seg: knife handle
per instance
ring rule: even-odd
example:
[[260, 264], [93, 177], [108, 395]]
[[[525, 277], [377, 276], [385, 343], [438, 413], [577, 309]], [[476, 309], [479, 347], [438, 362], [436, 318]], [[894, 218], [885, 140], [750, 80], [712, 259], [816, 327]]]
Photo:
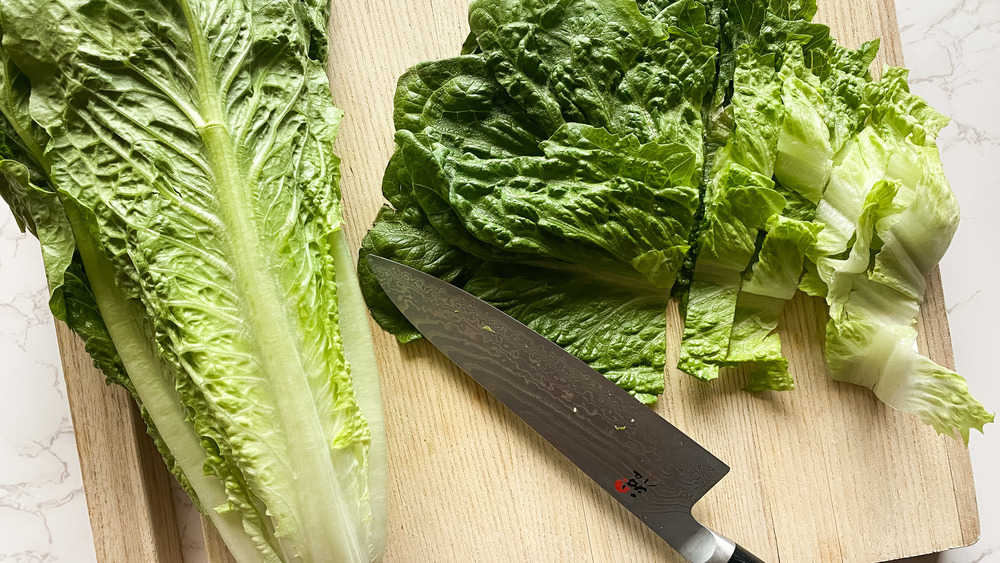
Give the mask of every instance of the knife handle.
[[763, 563], [763, 561], [736, 543], [734, 553], [730, 558], [728, 563]]
[[695, 549], [681, 551], [681, 555], [685, 557], [688, 561], [702, 563], [764, 563], [762, 560], [732, 540], [692, 520], [700, 530], [691, 536], [694, 541], [689, 541], [688, 545]]

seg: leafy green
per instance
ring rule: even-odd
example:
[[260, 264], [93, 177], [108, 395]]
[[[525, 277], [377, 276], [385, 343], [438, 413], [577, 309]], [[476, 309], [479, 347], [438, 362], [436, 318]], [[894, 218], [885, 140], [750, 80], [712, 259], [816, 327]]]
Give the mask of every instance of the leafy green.
[[586, 123], [618, 135], [633, 134], [643, 143], [659, 138], [688, 144], [692, 151], [700, 153], [702, 124], [699, 118], [702, 101], [710, 86], [714, 67], [715, 48], [679, 29], [666, 28], [642, 15], [634, 2], [599, 0], [577, 0], [569, 3], [552, 0], [478, 0], [470, 6], [470, 25], [497, 81], [550, 136], [566, 122]]
[[[692, 221], [689, 216], [698, 203], [694, 177], [698, 174], [697, 156], [682, 145], [641, 144], [633, 137], [617, 137], [601, 129], [570, 122], [540, 144], [543, 156], [480, 159], [468, 154], [457, 154], [439, 145], [428, 147], [404, 132], [396, 137], [414, 185], [414, 193], [433, 191], [462, 222], [462, 228], [490, 247], [521, 255], [535, 255], [582, 263], [595, 262], [632, 269], [656, 285], [669, 289], [688, 249], [686, 241]], [[420, 201], [429, 217], [436, 211]]]
[[[798, 288], [830, 304], [827, 356], [834, 377], [869, 386], [888, 404], [911, 411], [941, 431], [964, 433], [991, 417], [966, 393], [962, 379], [912, 352], [912, 327], [927, 273], [946, 248], [958, 214], [931, 141], [945, 122], [922, 101], [905, 92], [905, 76], [891, 68], [879, 83], [869, 74], [879, 41], [848, 49], [838, 44], [827, 26], [811, 21], [817, 11], [815, 0], [476, 0], [470, 8], [471, 33], [459, 57], [419, 64], [401, 77], [395, 98], [396, 149], [381, 187], [388, 202], [363, 242], [362, 253], [395, 259], [464, 288], [507, 311], [649, 403], [662, 385], [659, 331], [667, 295], [680, 295], [684, 326], [678, 368], [707, 381], [729, 366], [747, 370], [749, 391], [786, 390], [795, 387], [777, 329], [782, 310]], [[359, 265], [364, 295], [375, 319], [404, 343], [420, 336], [382, 292], [363, 259]]]
[[754, 254], [759, 230], [765, 227], [769, 219], [780, 211], [784, 204], [783, 198], [773, 190], [773, 183], [766, 176], [749, 170], [733, 162], [727, 169], [721, 172], [711, 187], [699, 240], [698, 256], [685, 307], [685, 324], [678, 368], [706, 381], [718, 377], [719, 367], [727, 359], [743, 274]]
[[386, 531], [386, 464], [377, 376], [366, 322], [356, 323], [364, 308], [341, 229], [339, 162], [332, 149], [341, 114], [332, 104], [325, 72], [327, 5], [319, 0], [294, 5], [185, 0], [175, 5], [144, 4], [142, 9], [113, 0], [72, 0], [55, 5], [13, 0], [0, 5], [0, 122], [5, 158], [0, 164], [0, 190], [23, 228], [33, 231], [42, 243], [54, 313], [82, 336], [88, 350], [109, 379], [131, 390], [166, 461], [240, 561], [376, 560], [382, 556]]
[[822, 254], [815, 258], [818, 275], [826, 285], [830, 316], [826, 339], [827, 358], [832, 378], [870, 387], [887, 404], [912, 413], [939, 432], [950, 434], [957, 430], [967, 443], [971, 427], [980, 429], [995, 417], [970, 395], [964, 379], [951, 370], [938, 365], [915, 352], [915, 322], [925, 291], [925, 279], [929, 270], [940, 260], [956, 229], [959, 217], [958, 206], [944, 176], [934, 139], [947, 120], [907, 90], [903, 69], [887, 69], [881, 83], [873, 84], [869, 92], [872, 108], [870, 124], [846, 147], [816, 214], [827, 225], [820, 234]]
[[785, 112], [782, 128], [778, 135], [777, 156], [775, 166], [775, 178], [784, 186], [789, 188], [814, 205], [818, 204], [832, 171], [834, 150], [830, 142], [830, 131], [826, 122], [827, 110], [819, 78], [806, 68], [802, 56], [801, 48], [793, 45], [790, 56], [786, 56], [779, 76], [782, 90], [781, 97]]
[[776, 157], [778, 133], [783, 116], [779, 83], [775, 78], [773, 56], [757, 57], [745, 43], [739, 49], [732, 103], [727, 109], [733, 122], [725, 144], [713, 159], [714, 170], [706, 186], [703, 198], [704, 208], [696, 249], [697, 255], [684, 309], [684, 331], [678, 368], [706, 381], [718, 377], [720, 366], [727, 360], [743, 272], [750, 264], [755, 252], [758, 235], [772, 215], [779, 213], [786, 201], [774, 188], [772, 177]]
[[782, 355], [780, 337], [776, 331], [780, 317], [785, 305], [793, 296], [797, 288], [806, 253], [812, 248], [821, 225], [797, 220], [780, 215], [772, 215], [769, 219], [756, 262], [745, 276], [737, 298], [728, 350], [723, 365], [746, 365], [749, 373], [749, 382], [746, 389], [752, 391], [794, 389], [794, 383], [788, 371], [788, 362]]
[[[702, 5], [687, 1], [679, 13], [688, 29], [667, 28], [643, 16], [633, 2], [583, 0], [576, 2], [475, 2], [469, 12], [477, 48], [464, 47], [465, 56], [419, 64], [401, 76], [395, 97], [396, 151], [387, 168], [382, 188], [388, 203], [363, 242], [359, 270], [362, 287], [374, 318], [404, 342], [420, 337], [382, 292], [363, 259], [369, 252], [394, 259], [459, 285], [495, 304], [589, 362], [645, 403], [663, 391], [665, 310], [668, 296], [688, 253], [699, 200], [698, 187], [703, 165], [701, 105], [711, 86], [715, 50], [690, 31], [711, 34]], [[607, 336], [612, 330], [618, 335], [610, 347]]]

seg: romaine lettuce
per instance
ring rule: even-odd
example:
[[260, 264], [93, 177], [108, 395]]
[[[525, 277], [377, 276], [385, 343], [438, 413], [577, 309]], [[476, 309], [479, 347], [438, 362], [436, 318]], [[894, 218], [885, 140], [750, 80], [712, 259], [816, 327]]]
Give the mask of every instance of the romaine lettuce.
[[[944, 122], [923, 103], [905, 92], [905, 79], [894, 69], [876, 83], [869, 72], [879, 44], [872, 40], [854, 51], [837, 44], [827, 26], [810, 21], [818, 9], [814, 0], [477, 0], [470, 8], [471, 33], [459, 58], [420, 64], [402, 76], [396, 96], [396, 147], [382, 187], [389, 204], [380, 214], [362, 249], [420, 268], [484, 297], [576, 354], [646, 402], [662, 356], [651, 354], [649, 332], [623, 319], [636, 318], [659, 328], [668, 291], [680, 295], [685, 324], [678, 367], [704, 380], [714, 379], [723, 367], [744, 366], [749, 373], [748, 390], [791, 389], [794, 385], [776, 330], [783, 307], [798, 288], [826, 298], [832, 312], [826, 354], [834, 376], [872, 387], [886, 403], [915, 413], [940, 431], [966, 433], [992, 418], [966, 391], [962, 379], [912, 352], [912, 326], [927, 273], [947, 246], [957, 215], [932, 140]], [[375, 319], [405, 342], [419, 336], [385, 297], [361, 261], [362, 285]]]
[[966, 442], [971, 428], [980, 429], [994, 417], [969, 394], [965, 381], [951, 370], [938, 365], [915, 351], [915, 323], [926, 288], [925, 279], [930, 269], [937, 264], [949, 244], [959, 221], [958, 205], [945, 178], [934, 139], [947, 120], [908, 90], [903, 69], [887, 69], [881, 82], [872, 85], [868, 93], [872, 111], [868, 126], [843, 149], [816, 215], [825, 224], [815, 260], [817, 272], [827, 287], [826, 299], [831, 308], [826, 339], [827, 359], [832, 378], [870, 387], [883, 402], [912, 413], [942, 434], [958, 430]]
[[[485, 298], [579, 355], [647, 403], [663, 390], [665, 309], [669, 292], [687, 256], [699, 198], [698, 187], [703, 165], [701, 104], [712, 84], [714, 50], [695, 35], [644, 18], [634, 3], [602, 0], [573, 2], [475, 2], [469, 12], [477, 47], [461, 57], [419, 64], [400, 78], [395, 98], [396, 150], [384, 175], [383, 192], [392, 207], [384, 209], [363, 243], [362, 254], [376, 253], [432, 273]], [[419, 336], [385, 297], [362, 258], [359, 267], [366, 298], [375, 319], [405, 342]], [[691, 9], [705, 14], [700, 4], [691, 2]], [[617, 334], [609, 347], [607, 333]]]
[[777, 151], [778, 136], [784, 113], [780, 93], [780, 83], [775, 80], [774, 55], [758, 56], [745, 44], [738, 49], [731, 104], [726, 110], [731, 121], [725, 143], [712, 160], [713, 170], [706, 183], [703, 196], [703, 214], [695, 249], [696, 255], [691, 283], [684, 302], [684, 331], [678, 368], [703, 380], [715, 379], [729, 355], [730, 340], [743, 273], [749, 266], [754, 256], [758, 236], [769, 220], [785, 207], [785, 199], [776, 191], [772, 178]]
[[333, 105], [325, 72], [327, 5], [321, 0], [291, 4], [188, 0], [172, 4], [71, 0], [59, 3], [6, 0], [0, 6], [0, 135], [7, 150], [0, 165], [0, 190], [22, 226], [36, 234], [42, 244], [54, 313], [82, 336], [98, 367], [132, 392], [169, 467], [217, 528], [238, 561], [363, 561], [380, 559], [384, 548], [387, 506], [386, 463], [377, 376], [364, 310], [341, 227], [338, 160], [332, 150], [341, 114]]

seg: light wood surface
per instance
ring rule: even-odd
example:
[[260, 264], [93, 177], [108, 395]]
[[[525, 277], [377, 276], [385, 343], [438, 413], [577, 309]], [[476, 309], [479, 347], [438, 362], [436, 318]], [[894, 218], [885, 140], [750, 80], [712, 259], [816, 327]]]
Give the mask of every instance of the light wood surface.
[[[700, 519], [773, 563], [881, 561], [971, 544], [978, 537], [979, 523], [968, 453], [958, 440], [937, 436], [913, 417], [882, 406], [867, 389], [829, 381], [823, 363], [821, 346], [825, 307], [822, 301], [798, 295], [787, 309], [780, 328], [798, 387], [794, 392], [753, 395], [741, 391], [745, 376], [737, 370], [708, 385], [668, 368], [667, 390], [655, 409], [730, 465], [733, 471], [694, 508]], [[386, 561], [596, 561], [605, 562], [680, 561], [670, 548], [424, 341], [401, 347], [372, 322], [383, 387], [390, 455], [390, 531]], [[417, 62], [456, 55], [467, 33], [467, 0], [334, 0], [332, 17], [331, 74], [334, 100], [346, 113], [337, 149], [342, 158], [347, 237], [355, 250], [381, 204], [381, 174], [392, 150], [392, 96], [398, 75]], [[873, 37], [883, 38], [878, 63], [903, 64], [893, 0], [822, 0], [819, 20], [831, 25], [842, 43], [853, 46]], [[951, 344], [939, 277], [934, 271], [921, 315], [919, 348], [941, 364], [952, 365]], [[85, 480], [94, 521], [119, 521], [114, 503], [92, 500], [112, 495], [119, 482], [105, 477]], [[668, 315], [668, 366], [676, 360], [681, 325], [673, 304]], [[225, 563], [224, 554], [208, 530], [211, 563]], [[63, 348], [67, 370], [82, 363], [79, 349]], [[127, 462], [116, 454], [117, 475], [126, 481], [136, 478], [120, 469]], [[75, 421], [83, 418], [79, 397], [71, 392]], [[101, 561], [153, 561], [146, 558], [101, 557]], [[82, 459], [92, 437], [79, 436]]]
[[82, 472], [95, 548], [99, 562], [140, 562], [183, 563], [170, 485], [170, 476], [151, 440], [134, 402], [125, 390], [118, 386], [106, 386], [103, 374], [95, 368], [80, 339], [63, 322], [57, 322], [56, 329]]

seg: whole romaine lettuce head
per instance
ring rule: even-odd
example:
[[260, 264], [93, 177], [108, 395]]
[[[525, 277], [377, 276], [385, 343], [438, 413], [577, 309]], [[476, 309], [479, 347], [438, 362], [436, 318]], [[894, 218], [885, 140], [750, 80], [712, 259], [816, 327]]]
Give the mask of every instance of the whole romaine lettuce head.
[[367, 561], [381, 558], [386, 532], [386, 462], [378, 382], [364, 308], [341, 227], [339, 161], [332, 149], [342, 113], [333, 105], [325, 72], [327, 6], [323, 0], [290, 3], [202, 0], [137, 5], [111, 0], [70, 0], [58, 3], [6, 0], [0, 6], [0, 147], [0, 191], [22, 225], [41, 240], [55, 314], [81, 335], [99, 368], [132, 392], [169, 467], [218, 530], [238, 561]]

